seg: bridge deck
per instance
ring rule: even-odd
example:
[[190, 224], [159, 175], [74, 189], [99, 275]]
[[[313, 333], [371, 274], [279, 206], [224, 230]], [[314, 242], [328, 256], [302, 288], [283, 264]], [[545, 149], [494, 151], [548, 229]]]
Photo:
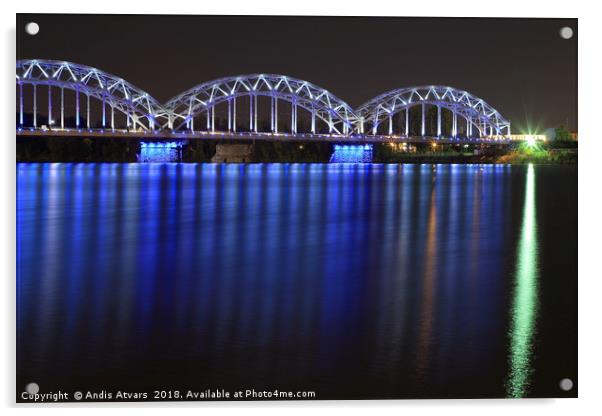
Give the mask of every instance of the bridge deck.
[[60, 130], [52, 129], [45, 130], [39, 129], [17, 129], [16, 133], [17, 137], [67, 137], [114, 138], [125, 138], [153, 141], [158, 140], [231, 140], [254, 141], [307, 141], [358, 144], [385, 143], [424, 143], [457, 144], [509, 144], [512, 140], [500, 137], [482, 138], [467, 138], [463, 137], [453, 138], [447, 138], [432, 136], [412, 136], [408, 137], [396, 135], [353, 135], [347, 136], [339, 135], [301, 133], [294, 134], [280, 133], [219, 132], [200, 132], [140, 131], [85, 129], [64, 129]]

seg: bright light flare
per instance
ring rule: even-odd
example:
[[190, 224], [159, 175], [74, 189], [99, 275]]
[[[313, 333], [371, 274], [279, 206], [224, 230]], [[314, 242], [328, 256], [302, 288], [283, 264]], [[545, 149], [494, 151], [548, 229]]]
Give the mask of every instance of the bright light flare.
[[527, 135], [526, 138], [526, 142], [529, 147], [531, 147], [535, 146], [536, 142], [536, 136], [532, 135]]

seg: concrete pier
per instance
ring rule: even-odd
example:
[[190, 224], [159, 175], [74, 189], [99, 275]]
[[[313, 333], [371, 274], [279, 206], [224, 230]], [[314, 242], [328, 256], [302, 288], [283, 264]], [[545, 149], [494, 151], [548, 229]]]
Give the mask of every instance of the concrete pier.
[[211, 162], [218, 163], [224, 162], [225, 163], [238, 163], [253, 162], [253, 144], [216, 144], [216, 154], [212, 157]]

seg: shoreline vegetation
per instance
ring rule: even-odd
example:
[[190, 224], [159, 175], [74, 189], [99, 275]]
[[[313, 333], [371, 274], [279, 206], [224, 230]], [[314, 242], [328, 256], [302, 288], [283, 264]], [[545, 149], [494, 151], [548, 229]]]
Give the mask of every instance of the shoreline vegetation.
[[[493, 163], [508, 164], [524, 164], [528, 163], [547, 164], [576, 164], [578, 158], [577, 141], [551, 141], [529, 145], [521, 142], [508, 145], [454, 145], [421, 143], [409, 147], [384, 143], [373, 144], [373, 163], [426, 163], [489, 164]], [[95, 162], [134, 163], [139, 161], [140, 141], [135, 139], [93, 138], [28, 138], [18, 137], [16, 147], [16, 162]], [[246, 161], [252, 163], [328, 163], [334, 148], [333, 143], [304, 142], [294, 141], [289, 142], [276, 141], [272, 142], [255, 142], [252, 147], [252, 156]], [[185, 142], [179, 151], [179, 161], [186, 163], [210, 163], [212, 158], [216, 153], [217, 141], [211, 140]], [[238, 144], [220, 141], [219, 144]]]

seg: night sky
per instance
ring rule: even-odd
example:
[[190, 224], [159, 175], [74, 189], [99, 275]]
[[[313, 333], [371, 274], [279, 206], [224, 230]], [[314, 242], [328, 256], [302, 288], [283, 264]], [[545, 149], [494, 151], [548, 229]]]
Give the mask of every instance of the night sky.
[[[464, 89], [485, 100], [513, 123], [513, 132], [541, 130], [569, 122], [570, 130], [577, 130], [577, 19], [508, 19], [317, 17], [185, 16], [65, 15], [34, 15], [22, 14], [17, 16], [17, 59], [35, 58], [65, 60], [92, 66], [122, 77], [163, 102], [198, 83], [225, 76], [252, 73], [278, 73], [310, 81], [328, 90], [355, 107], [375, 96], [392, 89], [417, 85], [442, 84]], [[24, 25], [33, 20], [41, 26], [37, 37], [24, 34]], [[559, 31], [562, 26], [571, 26], [576, 34], [569, 41], [560, 38]]]

